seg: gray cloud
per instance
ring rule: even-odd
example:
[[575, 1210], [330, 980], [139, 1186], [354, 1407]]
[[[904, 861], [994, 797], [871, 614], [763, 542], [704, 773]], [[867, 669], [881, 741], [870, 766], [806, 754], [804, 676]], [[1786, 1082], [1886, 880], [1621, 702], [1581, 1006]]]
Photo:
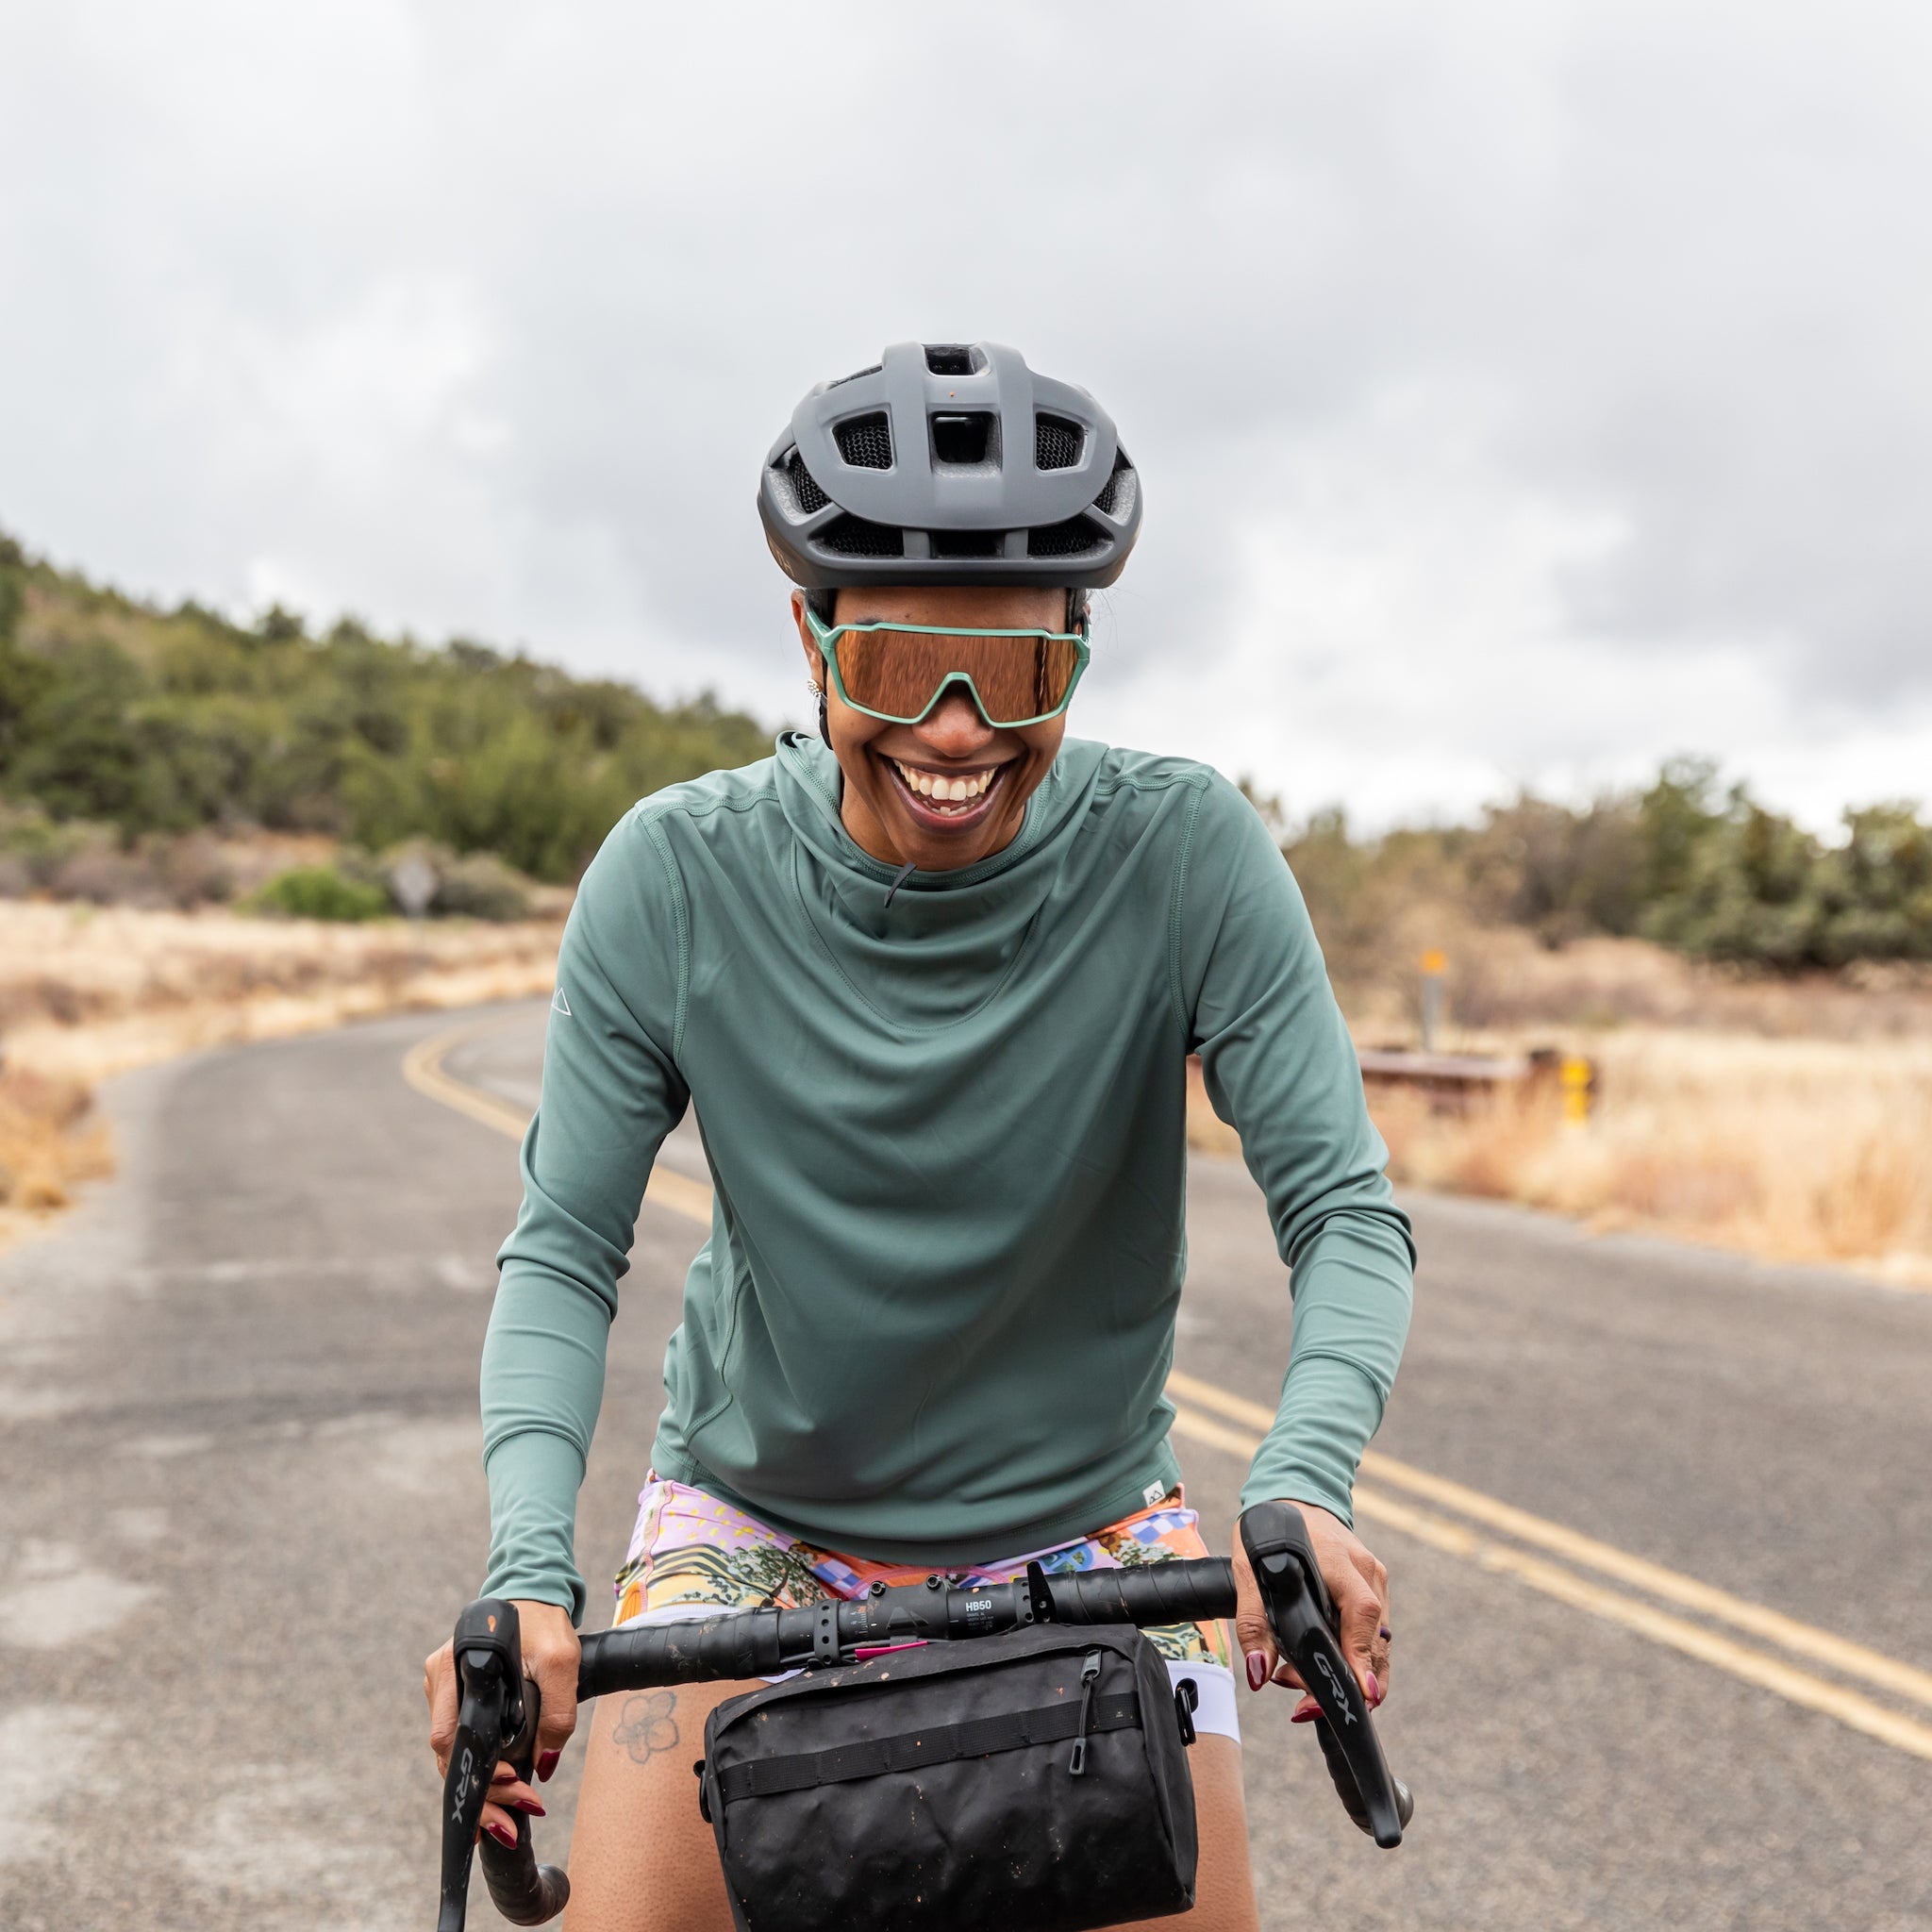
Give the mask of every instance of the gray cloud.
[[1919, 789], [1932, 767], [1930, 263], [1917, 241], [1928, 182], [1924, 9], [1898, 7], [1230, 6], [1203, 14], [984, 6], [958, 16], [880, 7], [743, 8], [677, 22], [660, 10], [351, 3], [313, 16], [197, 0], [160, 10], [88, 0], [16, 21], [1, 82], [0, 523], [140, 589], [360, 610], [380, 621], [508, 639], [666, 690], [710, 684], [774, 715], [799, 708], [780, 599], [751, 506], [756, 463], [801, 391], [905, 336], [995, 335], [1108, 401], [1149, 482], [1147, 536], [1110, 608], [1090, 725], [1254, 771], [1301, 807], [1343, 795], [1369, 815], [1467, 808], [1511, 781], [1589, 786], [1692, 742], [1756, 771], [1815, 817], [1845, 796]]

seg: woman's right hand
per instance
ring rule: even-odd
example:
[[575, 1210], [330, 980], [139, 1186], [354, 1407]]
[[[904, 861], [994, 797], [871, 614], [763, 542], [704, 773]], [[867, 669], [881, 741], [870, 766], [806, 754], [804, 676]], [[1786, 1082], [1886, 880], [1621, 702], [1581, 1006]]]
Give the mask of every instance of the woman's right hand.
[[[575, 1727], [580, 1643], [567, 1610], [550, 1603], [517, 1600], [524, 1676], [535, 1680], [541, 1702], [537, 1740], [536, 1775], [541, 1782], [549, 1779]], [[451, 1641], [446, 1641], [425, 1660], [424, 1688], [430, 1713], [430, 1743], [440, 1775], [446, 1775], [457, 1727], [460, 1696]], [[531, 1786], [516, 1777], [508, 1763], [498, 1763], [479, 1824], [508, 1847], [517, 1840], [513, 1811], [541, 1817], [546, 1811]]]

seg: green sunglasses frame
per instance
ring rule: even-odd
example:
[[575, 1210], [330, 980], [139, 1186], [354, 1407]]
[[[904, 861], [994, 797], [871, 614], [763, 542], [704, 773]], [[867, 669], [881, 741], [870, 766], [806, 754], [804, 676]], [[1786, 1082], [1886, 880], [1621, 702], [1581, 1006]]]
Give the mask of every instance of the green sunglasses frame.
[[[1091, 626], [1084, 624], [1077, 632], [1056, 633], [1038, 628], [1008, 629], [922, 625], [880, 620], [827, 626], [808, 608], [806, 612], [808, 625], [825, 659], [833, 685], [841, 702], [850, 708], [886, 724], [916, 724], [928, 715], [955, 684], [964, 684], [985, 721], [994, 728], [1019, 728], [1046, 722], [1065, 713], [1091, 660]], [[958, 671], [948, 674], [936, 688], [926, 707], [913, 717], [889, 713], [857, 702], [846, 689], [838, 661], [837, 640], [843, 633], [868, 633], [882, 631], [908, 632], [926, 635], [983, 638], [1026, 638], [1045, 641], [1065, 641], [1076, 644], [1076, 663], [1062, 699], [1054, 708], [1026, 719], [993, 721], [970, 674]]]

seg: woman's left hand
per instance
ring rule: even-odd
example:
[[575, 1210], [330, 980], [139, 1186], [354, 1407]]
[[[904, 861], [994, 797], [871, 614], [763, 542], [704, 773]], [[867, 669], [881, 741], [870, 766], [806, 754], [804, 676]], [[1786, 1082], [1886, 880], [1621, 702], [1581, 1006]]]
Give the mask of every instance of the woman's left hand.
[[[1338, 1612], [1340, 1644], [1373, 1709], [1387, 1696], [1390, 1685], [1389, 1581], [1386, 1568], [1335, 1515], [1319, 1506], [1286, 1498], [1305, 1518], [1320, 1571]], [[1236, 1633], [1250, 1687], [1257, 1690], [1270, 1681], [1291, 1687], [1306, 1688], [1291, 1665], [1281, 1658], [1237, 1527], [1232, 1556], [1238, 1596]], [[1304, 1722], [1321, 1713], [1312, 1697], [1305, 1697], [1291, 1721]]]

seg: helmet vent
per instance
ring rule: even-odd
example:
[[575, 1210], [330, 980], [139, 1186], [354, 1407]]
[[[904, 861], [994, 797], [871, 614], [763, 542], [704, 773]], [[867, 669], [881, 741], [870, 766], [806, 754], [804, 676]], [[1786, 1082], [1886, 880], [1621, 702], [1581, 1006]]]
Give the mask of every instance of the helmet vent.
[[1031, 530], [1028, 534], [1027, 555], [1031, 558], [1055, 558], [1079, 556], [1101, 546], [1107, 540], [1097, 528], [1083, 518], [1076, 517], [1058, 524]]
[[838, 387], [881, 372], [882, 364], [874, 363], [846, 375], [832, 380], [825, 385], [826, 389]]
[[1080, 459], [1083, 441], [1082, 432], [1077, 425], [1061, 418], [1043, 414], [1036, 416], [1036, 467], [1042, 472], [1075, 467]]
[[810, 515], [825, 506], [830, 499], [811, 476], [799, 452], [794, 448], [787, 456], [784, 466], [797, 509], [801, 515]]
[[904, 555], [903, 534], [899, 529], [845, 514], [836, 519], [816, 535], [816, 541], [822, 546], [840, 555], [855, 557], [896, 558]]
[[966, 375], [974, 373], [973, 352], [969, 346], [955, 344], [927, 344], [924, 351], [926, 366], [929, 373], [941, 375]]
[[954, 531], [930, 532], [931, 554], [938, 558], [994, 558], [1004, 555], [1004, 533], [998, 530], [970, 531]]
[[999, 446], [996, 417], [989, 412], [933, 413], [930, 418], [934, 458], [941, 464], [976, 466], [998, 461]]
[[1117, 450], [1113, 470], [1106, 485], [1096, 498], [1093, 507], [1108, 516], [1114, 515], [1122, 494], [1125, 493], [1127, 505], [1131, 505], [1134, 477], [1132, 467], [1124, 451]]
[[890, 425], [885, 412], [875, 411], [850, 419], [836, 425], [835, 436], [841, 456], [849, 466], [885, 471], [892, 467], [893, 456]]

